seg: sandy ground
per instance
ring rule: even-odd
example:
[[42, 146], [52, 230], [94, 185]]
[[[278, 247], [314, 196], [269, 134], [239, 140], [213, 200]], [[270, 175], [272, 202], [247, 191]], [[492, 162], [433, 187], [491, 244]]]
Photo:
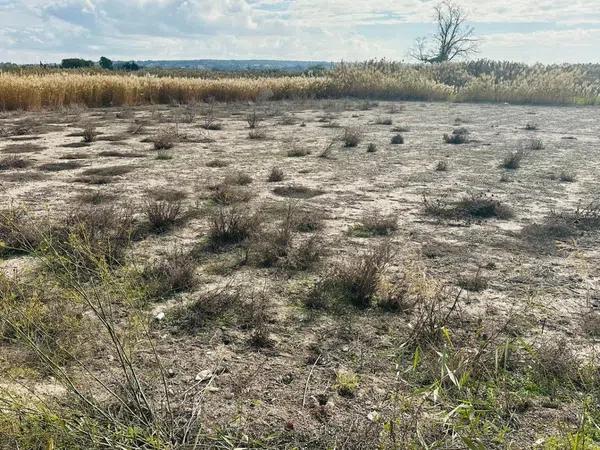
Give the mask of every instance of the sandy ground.
[[[33, 161], [31, 168], [0, 172], [0, 201], [3, 206], [22, 205], [39, 214], [59, 214], [75, 204], [80, 193], [98, 190], [115, 196], [115, 203], [129, 206], [143, 203], [149, 189], [166, 188], [187, 192], [186, 205], [203, 204], [208, 188], [236, 169], [252, 176], [253, 205], [289, 202], [272, 191], [277, 186], [299, 185], [324, 190], [322, 195], [299, 201], [299, 205], [324, 214], [327, 263], [344, 259], [370, 247], [379, 238], [356, 238], [346, 231], [364, 215], [374, 211], [397, 215], [400, 229], [391, 237], [398, 251], [396, 267], [410, 261], [422, 261], [430, 275], [451, 285], [461, 276], [480, 272], [490, 283], [484, 292], [466, 292], [461, 306], [473, 314], [499, 320], [513, 307], [531, 320], [527, 334], [551, 333], [567, 337], [574, 347], [586, 352], [594, 343], [581, 333], [580, 316], [593, 304], [600, 304], [598, 235], [591, 233], [546, 252], [530, 248], [518, 234], [524, 226], [543, 219], [551, 210], [564, 211], [598, 200], [600, 191], [600, 125], [597, 108], [567, 108], [523, 106], [378, 102], [373, 105], [350, 101], [271, 103], [258, 108], [267, 115], [260, 128], [266, 132], [266, 139], [249, 139], [246, 117], [251, 105], [215, 105], [215, 114], [223, 129], [205, 132], [201, 127], [203, 106], [191, 124], [184, 121], [185, 107], [171, 106], [1, 114], [0, 129], [28, 128], [22, 136], [6, 136], [0, 142], [0, 154], [14, 151], [16, 143], [32, 150], [19, 155]], [[217, 326], [193, 336], [157, 329], [158, 350], [172, 374], [173, 389], [183, 391], [197, 384], [196, 375], [206, 369], [218, 374], [202, 392], [203, 415], [210, 428], [245, 423], [256, 432], [293, 426], [296, 433], [317, 436], [367, 421], [368, 413], [384, 410], [389, 404], [389, 389], [395, 382], [395, 358], [402, 317], [369, 310], [349, 317], [313, 316], [298, 306], [293, 294], [304, 279], [314, 279], [316, 274], [287, 274], [275, 269], [243, 268], [228, 277], [214, 274], [203, 265], [198, 269], [199, 291], [230, 281], [268, 291], [274, 318], [271, 325], [272, 349], [250, 350], [240, 331]], [[462, 194], [490, 193], [514, 209], [514, 218], [470, 223], [441, 222], [423, 214], [423, 197], [458, 199]], [[149, 259], [175, 247], [190, 249], [206, 234], [207, 224], [203, 217], [196, 217], [171, 232], [136, 243], [133, 252]], [[187, 139], [168, 151], [172, 159], [159, 161], [151, 143], [141, 141], [174, 124]], [[355, 399], [342, 398], [331, 393], [335, 370], [349, 368], [361, 376], [361, 386]], [[87, 168], [127, 165], [134, 169], [104, 185], [95, 186], [75, 181]], [[359, 127], [365, 134], [359, 147], [347, 149], [336, 143], [329, 159], [318, 156], [330, 141], [341, 134], [344, 127]], [[531, 139], [542, 139], [545, 148], [528, 153], [518, 170], [508, 171], [499, 166], [506, 153], [522, 147]], [[69, 136], [90, 122], [101, 133], [96, 142], [72, 149], [63, 145], [82, 141], [80, 136]], [[79, 153], [81, 167], [58, 171], [43, 171], [43, 165]], [[459, 125], [469, 129], [471, 143], [449, 146], [441, 138]], [[312, 403], [322, 393], [330, 397], [331, 418], [327, 423], [317, 418]], [[194, 298], [196, 291], [151, 306], [153, 315]], [[267, 184], [267, 173], [275, 166], [284, 169], [285, 180]], [[404, 145], [391, 145], [394, 127], [407, 127]], [[289, 148], [309, 149], [311, 154], [301, 157], [287, 157]], [[532, 443], [538, 434], [534, 427], [528, 427], [520, 438]], [[144, 124], [145, 134], [131, 134], [128, 129], [135, 120]], [[1, 262], [6, 272], [20, 267], [21, 258]], [[134, 152], [138, 157], [101, 156], [104, 151]], [[576, 175], [575, 182], [561, 182], [557, 177], [564, 170]], [[210, 168], [205, 164], [217, 158], [229, 162], [228, 167]], [[447, 172], [434, 170], [441, 160], [448, 162]], [[376, 143], [378, 152], [366, 153], [367, 143]], [[379, 125], [377, 120], [391, 118], [393, 125]], [[537, 130], [525, 130], [526, 123], [537, 124]], [[543, 424], [547, 419], [540, 412], [536, 420]], [[315, 353], [322, 356], [313, 368]]]

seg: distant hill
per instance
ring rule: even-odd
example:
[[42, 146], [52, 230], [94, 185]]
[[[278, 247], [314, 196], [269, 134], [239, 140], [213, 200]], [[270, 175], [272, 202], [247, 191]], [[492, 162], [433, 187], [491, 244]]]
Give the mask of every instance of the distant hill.
[[176, 69], [187, 69], [210, 70], [227, 72], [234, 71], [280, 71], [293, 73], [296, 72], [302, 72], [311, 69], [327, 69], [332, 67], [334, 63], [322, 61], [297, 61], [275, 60], [223, 60], [201, 59], [199, 60], [140, 60], [135, 62], [142, 67], [148, 69], [153, 68]]

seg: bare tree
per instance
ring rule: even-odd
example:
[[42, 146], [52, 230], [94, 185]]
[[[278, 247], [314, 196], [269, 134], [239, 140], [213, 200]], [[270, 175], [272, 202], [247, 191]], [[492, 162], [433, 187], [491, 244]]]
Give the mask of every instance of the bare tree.
[[416, 40], [415, 47], [411, 52], [411, 56], [420, 61], [430, 63], [437, 63], [450, 61], [458, 57], [465, 57], [477, 52], [479, 40], [474, 35], [474, 28], [466, 23], [468, 18], [466, 12], [458, 5], [451, 0], [444, 0], [434, 7], [435, 19], [437, 26], [437, 30], [431, 37], [427, 38], [423, 37]]

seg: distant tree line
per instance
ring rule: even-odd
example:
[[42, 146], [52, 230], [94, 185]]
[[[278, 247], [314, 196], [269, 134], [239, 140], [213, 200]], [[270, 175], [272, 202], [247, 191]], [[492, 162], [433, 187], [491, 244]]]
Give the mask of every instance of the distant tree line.
[[113, 63], [113, 61], [106, 57], [102, 56], [96, 64], [94, 61], [77, 58], [71, 58], [61, 59], [60, 68], [65, 69], [73, 69], [88, 68], [98, 66], [106, 70], [136, 71], [140, 70], [140, 66], [133, 61], [118, 63]]

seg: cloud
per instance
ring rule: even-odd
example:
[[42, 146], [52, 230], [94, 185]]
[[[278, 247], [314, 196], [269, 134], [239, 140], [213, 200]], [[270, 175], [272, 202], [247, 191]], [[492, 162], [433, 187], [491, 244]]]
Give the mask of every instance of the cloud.
[[[377, 57], [403, 59], [415, 37], [428, 33], [432, 28], [432, 9], [438, 0], [380, 0], [376, 2], [349, 0], [189, 0], [0, 0], [0, 38], [3, 44], [0, 50], [0, 60], [13, 60], [20, 62], [52, 61], [67, 56], [80, 56], [97, 59], [101, 54], [120, 59], [253, 58], [353, 60]], [[600, 45], [600, 38], [594, 30], [600, 28], [600, 13], [596, 0], [537, 0], [535, 6], [522, 0], [457, 0], [469, 12], [476, 30], [485, 37], [482, 57], [529, 60], [539, 55], [547, 60], [558, 58], [569, 59], [575, 55], [582, 60], [598, 60], [593, 47]], [[575, 53], [564, 51], [565, 46], [570, 46], [570, 39], [580, 39], [583, 33], [591, 45], [580, 45]], [[545, 48], [550, 37], [554, 43], [554, 54], [535, 50]]]

